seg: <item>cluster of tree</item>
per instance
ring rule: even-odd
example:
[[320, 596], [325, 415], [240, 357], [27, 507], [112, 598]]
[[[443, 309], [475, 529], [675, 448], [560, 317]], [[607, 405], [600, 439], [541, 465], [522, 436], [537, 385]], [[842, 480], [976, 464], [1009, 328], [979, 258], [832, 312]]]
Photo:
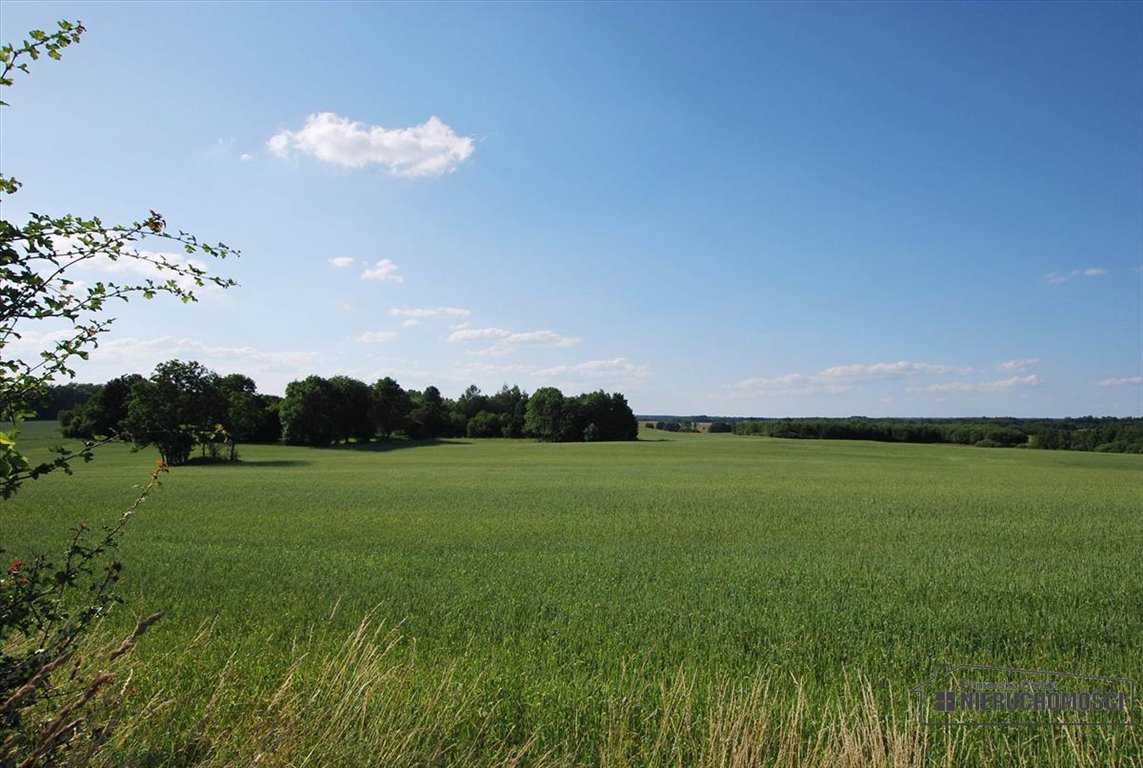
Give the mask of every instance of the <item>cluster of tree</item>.
[[524, 433], [545, 441], [558, 442], [637, 440], [638, 422], [623, 394], [615, 393], [609, 395], [601, 391], [566, 397], [557, 388], [545, 387], [537, 390], [526, 403]]
[[444, 398], [437, 387], [405, 391], [393, 378], [385, 377], [371, 385], [347, 376], [311, 376], [288, 384], [284, 398], [258, 394], [253, 380], [240, 374], [221, 376], [194, 362], [169, 361], [158, 366], [149, 379], [133, 373], [112, 380], [101, 386], [83, 385], [88, 398], [75, 407], [58, 413], [65, 436], [91, 438], [116, 434], [141, 446], [156, 446], [168, 465], [186, 464], [197, 445], [206, 457], [235, 459], [237, 443], [285, 442], [293, 445], [326, 446], [349, 441], [364, 442], [399, 434], [412, 439], [451, 437], [530, 437], [557, 442], [637, 439], [637, 422], [623, 395], [595, 392], [567, 398], [555, 388], [542, 388], [530, 397], [517, 386], [503, 386], [499, 392], [487, 396], [473, 384], [456, 400]]
[[643, 422], [643, 426], [649, 429], [654, 429], [671, 432], [695, 433], [703, 431], [701, 427], [705, 424], [707, 433], [731, 433], [734, 425], [729, 421], [718, 420], [714, 421], [703, 420], [707, 417], [694, 417], [690, 419], [671, 417], [669, 418], [652, 420]]
[[140, 447], [155, 446], [168, 465], [186, 464], [196, 445], [211, 458], [236, 459], [238, 442], [273, 442], [279, 439], [281, 431], [278, 414], [279, 398], [259, 394], [252, 379], [242, 374], [218, 375], [198, 363], [173, 360], [160, 364], [148, 379], [134, 373], [114, 379], [99, 387], [81, 406], [58, 414], [64, 436], [85, 438], [118, 435], [131, 440]]
[[733, 427], [735, 434], [808, 439], [841, 439], [920, 443], [947, 443], [994, 447], [1024, 446], [1029, 448], [1090, 450], [1143, 453], [1143, 419], [1124, 418], [1038, 419], [872, 419], [855, 417], [846, 419], [764, 419], [737, 422]]
[[699, 431], [694, 422], [680, 420], [677, 419], [644, 422], [647, 428], [677, 433], [681, 432], [690, 433], [694, 433]]
[[57, 420], [61, 412], [79, 407], [94, 395], [99, 389], [101, 385], [95, 384], [69, 382], [64, 384], [51, 386], [31, 395], [29, 404], [30, 418], [45, 420]]
[[1030, 443], [1035, 448], [1089, 451], [1134, 453], [1143, 453], [1143, 419], [1113, 419], [1088, 417], [1081, 419], [1065, 419], [1031, 427]]
[[289, 444], [323, 446], [351, 440], [362, 441], [399, 434], [415, 439], [450, 437], [523, 437], [525, 414], [528, 397], [519, 387], [506, 385], [495, 395], [486, 395], [472, 385], [456, 400], [444, 398], [436, 386], [428, 386], [423, 391], [403, 389], [392, 377], [381, 378], [371, 386], [346, 376], [327, 377], [311, 376], [288, 384], [281, 408], [283, 439]]
[[530, 397], [517, 386], [504, 385], [500, 391], [488, 396], [473, 384], [456, 400], [444, 398], [437, 387], [406, 391], [389, 376], [371, 385], [342, 375], [328, 379], [312, 376], [289, 384], [280, 411], [284, 441], [291, 444], [322, 446], [349, 440], [366, 441], [377, 435], [384, 437], [399, 433], [413, 439], [452, 437], [534, 437], [547, 441], [634, 440], [637, 436], [637, 423], [623, 395], [597, 392], [567, 398], [556, 388], [540, 388]]

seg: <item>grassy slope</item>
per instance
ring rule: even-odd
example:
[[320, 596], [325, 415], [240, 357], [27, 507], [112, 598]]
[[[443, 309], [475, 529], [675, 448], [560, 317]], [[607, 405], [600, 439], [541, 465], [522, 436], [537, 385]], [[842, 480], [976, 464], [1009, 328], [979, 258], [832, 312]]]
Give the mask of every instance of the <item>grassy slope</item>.
[[[164, 609], [168, 616], [136, 653], [141, 688], [209, 692], [227, 656], [252, 699], [279, 679], [297, 641], [316, 630], [319, 644], [342, 638], [371, 610], [385, 624], [401, 624], [402, 646], [429, 670], [455, 666], [494, 710], [493, 733], [507, 741], [537, 734], [541, 744], [592, 743], [591, 729], [617, 688], [648, 685], [681, 669], [701, 679], [799, 678], [813, 701], [825, 701], [848, 674], [868, 676], [884, 709], [904, 709], [904, 689], [923, 678], [936, 661], [1063, 670], [1143, 679], [1143, 457], [849, 442], [816, 442], [647, 432], [639, 444], [544, 445], [515, 441], [460, 441], [388, 450], [318, 450], [253, 446], [242, 448], [243, 466], [178, 468], [135, 521], [123, 547], [130, 613]], [[14, 552], [53, 546], [76, 520], [108, 520], [132, 499], [130, 484], [142, 481], [155, 457], [112, 446], [73, 477], [53, 476], [31, 484], [4, 509], [0, 539]], [[212, 643], [193, 660], [171, 661], [198, 627], [217, 617], [219, 629]], [[46, 445], [45, 427], [31, 424], [28, 445]]]

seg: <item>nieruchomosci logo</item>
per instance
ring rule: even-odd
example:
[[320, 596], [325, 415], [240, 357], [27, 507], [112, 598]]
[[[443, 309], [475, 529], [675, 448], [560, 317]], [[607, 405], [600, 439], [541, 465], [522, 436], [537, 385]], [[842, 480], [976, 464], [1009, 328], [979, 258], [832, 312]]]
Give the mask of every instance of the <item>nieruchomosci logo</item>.
[[956, 665], [938, 667], [930, 678], [909, 690], [919, 706], [923, 725], [975, 726], [980, 725], [1014, 726], [1043, 725], [1130, 725], [1135, 686], [1127, 679], [1060, 672], [984, 666]]

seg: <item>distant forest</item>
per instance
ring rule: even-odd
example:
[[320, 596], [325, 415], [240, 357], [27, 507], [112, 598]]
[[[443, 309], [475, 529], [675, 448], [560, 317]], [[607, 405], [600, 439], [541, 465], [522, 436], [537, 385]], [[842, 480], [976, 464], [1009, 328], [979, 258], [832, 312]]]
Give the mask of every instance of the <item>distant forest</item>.
[[1110, 452], [1143, 453], [1143, 418], [1085, 417], [1052, 419], [1044, 418], [963, 418], [941, 419], [867, 418], [820, 418], [742, 419], [695, 416], [684, 419], [660, 416], [650, 417], [644, 416], [640, 419], [653, 419], [648, 426], [669, 431], [696, 431], [696, 424], [710, 424], [707, 431], [797, 439], [829, 439], [916, 443], [944, 443], [992, 447], [1015, 447]]
[[568, 397], [554, 387], [542, 387], [530, 395], [514, 385], [488, 395], [471, 385], [456, 400], [443, 397], [434, 385], [421, 390], [405, 390], [389, 376], [370, 385], [346, 376], [311, 376], [288, 384], [284, 397], [259, 394], [253, 379], [241, 374], [219, 375], [197, 363], [173, 360], [159, 365], [150, 377], [130, 373], [101, 385], [69, 384], [49, 387], [35, 405], [37, 418], [59, 420], [64, 436], [91, 439], [109, 436], [130, 440], [139, 446], [156, 446], [167, 464], [186, 464], [197, 446], [203, 458], [236, 460], [238, 443], [285, 443], [297, 445], [328, 446], [351, 441], [360, 443], [396, 435], [412, 439], [459, 437], [534, 438], [551, 442], [637, 440], [638, 424], [623, 394], [599, 391]]

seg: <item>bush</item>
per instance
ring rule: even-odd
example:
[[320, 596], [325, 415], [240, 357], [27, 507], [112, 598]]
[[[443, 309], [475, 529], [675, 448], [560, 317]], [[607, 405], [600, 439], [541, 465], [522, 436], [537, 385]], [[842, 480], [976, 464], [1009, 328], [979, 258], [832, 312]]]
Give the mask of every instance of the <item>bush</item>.
[[479, 411], [468, 423], [466, 430], [467, 437], [474, 438], [490, 438], [503, 436], [507, 423], [506, 417], [502, 414], [494, 414], [487, 411]]

